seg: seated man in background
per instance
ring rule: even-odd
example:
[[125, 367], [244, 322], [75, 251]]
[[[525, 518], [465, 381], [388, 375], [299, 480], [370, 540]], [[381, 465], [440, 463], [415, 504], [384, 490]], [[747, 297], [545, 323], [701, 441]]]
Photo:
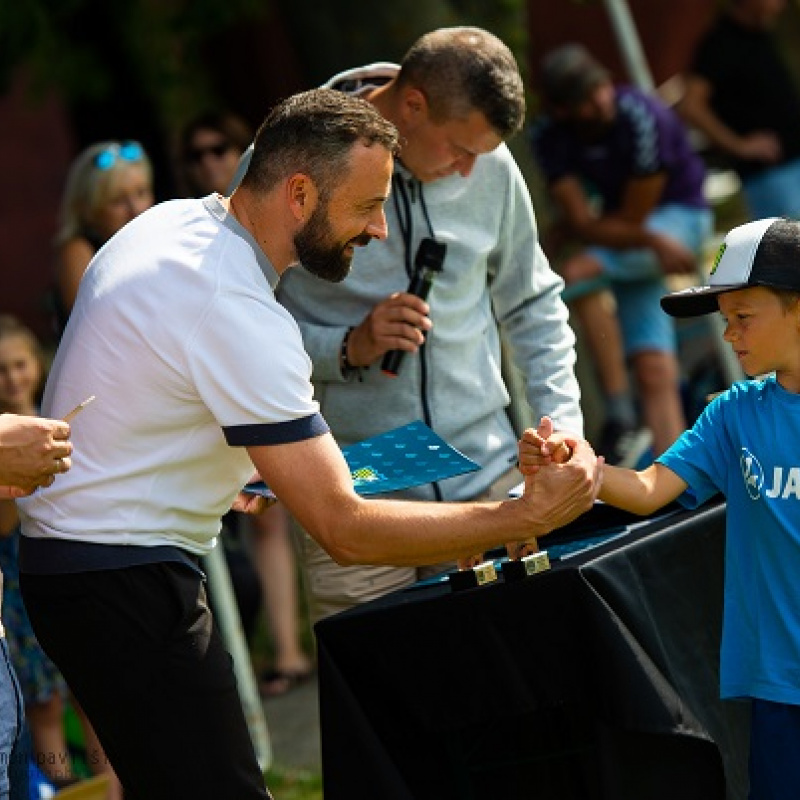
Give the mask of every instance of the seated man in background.
[[739, 176], [750, 215], [754, 219], [778, 216], [797, 217], [800, 213], [800, 92], [777, 46], [772, 30], [786, 5], [785, 0], [731, 0], [726, 10], [698, 44], [685, 83], [685, 92], [676, 109], [688, 123], [703, 134], [714, 152], [720, 152]]
[[[653, 455], [662, 453], [686, 427], [679, 387], [679, 371], [673, 322], [660, 310], [659, 299], [666, 291], [664, 280], [666, 274], [694, 272], [703, 243], [711, 231], [712, 217], [703, 195], [704, 165], [692, 150], [683, 123], [661, 101], [630, 86], [615, 87], [607, 70], [580, 44], [568, 44], [547, 55], [542, 64], [541, 89], [545, 112], [532, 127], [533, 150], [559, 214], [559, 224], [569, 240], [578, 246], [559, 266], [567, 286], [566, 294], [598, 369], [606, 407], [606, 422], [596, 446], [610, 463], [628, 463], [637, 456], [625, 449], [639, 424], [627, 373], [628, 361], [635, 377], [642, 421], [651, 434]], [[607, 287], [612, 288], [616, 307], [608, 303]]]

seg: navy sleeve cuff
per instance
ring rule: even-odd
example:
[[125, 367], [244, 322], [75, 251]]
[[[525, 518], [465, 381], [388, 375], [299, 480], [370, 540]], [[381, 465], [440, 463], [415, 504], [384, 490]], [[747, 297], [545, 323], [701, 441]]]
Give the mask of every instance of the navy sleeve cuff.
[[223, 432], [229, 446], [240, 447], [281, 444], [304, 440], [322, 435], [329, 432], [329, 428], [321, 413], [315, 413], [310, 416], [278, 423], [241, 425], [223, 427]]

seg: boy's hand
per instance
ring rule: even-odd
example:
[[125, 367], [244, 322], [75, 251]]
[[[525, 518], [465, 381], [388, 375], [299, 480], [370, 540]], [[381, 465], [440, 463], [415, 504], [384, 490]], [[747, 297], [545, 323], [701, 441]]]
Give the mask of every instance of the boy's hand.
[[527, 429], [518, 443], [519, 451], [519, 469], [526, 477], [535, 475], [538, 470], [551, 463], [566, 463], [572, 456], [574, 444], [570, 444], [569, 437], [562, 432], [554, 432], [552, 421], [548, 416], [543, 416], [537, 430]]

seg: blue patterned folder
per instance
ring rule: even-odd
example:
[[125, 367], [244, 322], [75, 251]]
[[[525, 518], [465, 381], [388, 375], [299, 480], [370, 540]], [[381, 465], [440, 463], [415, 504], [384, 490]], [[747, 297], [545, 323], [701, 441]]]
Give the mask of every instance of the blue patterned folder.
[[[363, 496], [396, 491], [441, 480], [480, 469], [479, 465], [448, 444], [419, 420], [341, 449], [350, 469], [356, 492]], [[244, 486], [244, 491], [261, 494], [270, 498], [275, 497], [263, 481]]]

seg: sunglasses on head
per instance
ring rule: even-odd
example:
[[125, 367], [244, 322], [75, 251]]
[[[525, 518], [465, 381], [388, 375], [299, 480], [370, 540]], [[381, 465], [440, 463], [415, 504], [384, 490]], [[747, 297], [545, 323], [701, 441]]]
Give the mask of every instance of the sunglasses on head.
[[142, 146], [135, 142], [129, 141], [121, 144], [112, 144], [100, 151], [94, 158], [94, 165], [99, 169], [104, 171], [111, 169], [118, 160], [122, 160], [130, 162], [136, 162], [141, 161], [144, 157], [144, 152]]
[[193, 148], [188, 150], [186, 155], [187, 161], [195, 163], [200, 163], [209, 153], [217, 158], [224, 156], [231, 148], [231, 144], [227, 142], [221, 143], [200, 148]]

